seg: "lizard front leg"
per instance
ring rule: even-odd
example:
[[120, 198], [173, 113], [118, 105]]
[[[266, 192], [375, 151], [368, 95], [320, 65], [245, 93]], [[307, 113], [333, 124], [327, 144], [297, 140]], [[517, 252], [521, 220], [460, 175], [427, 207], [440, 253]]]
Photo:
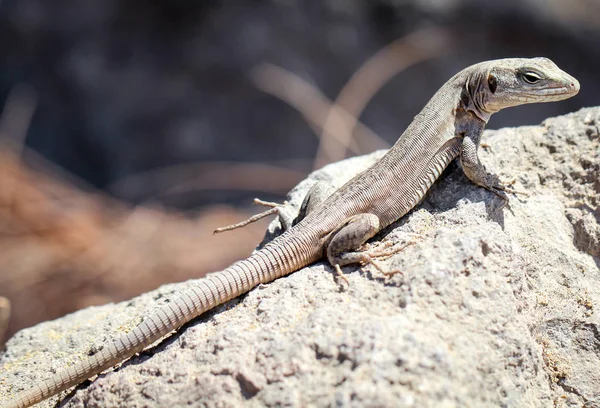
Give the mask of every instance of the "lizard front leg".
[[467, 133], [464, 137], [461, 145], [460, 158], [463, 170], [468, 179], [475, 184], [491, 191], [507, 202], [508, 199], [505, 192], [516, 194], [526, 194], [519, 191], [514, 190], [504, 185], [496, 175], [487, 172], [486, 168], [481, 162], [477, 153], [480, 134], [474, 135]]
[[[462, 167], [465, 174], [473, 183], [496, 193], [498, 193], [495, 187], [500, 186], [499, 178], [492, 174], [488, 173], [484, 166], [481, 162], [477, 153], [478, 145], [476, 140], [470, 136], [465, 136], [463, 139], [460, 152], [460, 158]], [[498, 195], [502, 197], [502, 193]]]

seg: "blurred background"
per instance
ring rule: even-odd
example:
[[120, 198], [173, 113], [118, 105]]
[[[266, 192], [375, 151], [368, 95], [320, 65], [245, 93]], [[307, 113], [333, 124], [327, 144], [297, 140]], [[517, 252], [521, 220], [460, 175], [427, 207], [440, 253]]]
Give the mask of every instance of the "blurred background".
[[250, 207], [253, 196], [276, 201], [307, 174], [326, 163], [391, 145], [433, 94], [451, 76], [468, 65], [492, 58], [546, 56], [580, 80], [582, 89], [578, 97], [559, 103], [525, 106], [494, 115], [488, 128], [537, 124], [545, 118], [598, 104], [600, 87], [600, 1], [590, 0], [305, 0], [186, 1], [180, 0], [1, 0], [0, 5], [0, 161], [0, 341], [11, 301], [12, 311], [5, 338], [17, 330], [87, 306], [126, 299], [165, 283], [203, 276], [247, 255], [262, 237], [266, 220], [236, 231], [212, 236], [214, 228], [238, 222], [263, 209]]

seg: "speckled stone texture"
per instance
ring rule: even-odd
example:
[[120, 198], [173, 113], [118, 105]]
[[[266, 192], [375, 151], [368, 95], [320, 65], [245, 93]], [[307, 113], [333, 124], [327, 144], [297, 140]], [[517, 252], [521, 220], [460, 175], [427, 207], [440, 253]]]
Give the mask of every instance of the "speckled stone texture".
[[[197, 319], [168, 339], [93, 381], [60, 396], [67, 407], [252, 406], [533, 407], [600, 407], [600, 258], [600, 108], [590, 108], [565, 116], [546, 120], [543, 125], [486, 132], [481, 155], [488, 168], [505, 179], [516, 178], [515, 188], [529, 192], [530, 197], [511, 197], [509, 206], [503, 207], [500, 198], [471, 184], [454, 164], [415, 211], [375, 238], [396, 241], [415, 239], [416, 243], [382, 263], [387, 269], [400, 269], [405, 273], [386, 279], [372, 268], [344, 268], [351, 285], [342, 291], [329, 266], [319, 263], [261, 287]], [[0, 359], [0, 400], [63, 366], [85, 356], [137, 322], [190, 283], [168, 285], [127, 302], [88, 309], [17, 333], [8, 343]], [[378, 153], [337, 163], [317, 172], [293, 191], [292, 204], [300, 202], [302, 193], [316, 178], [328, 178], [339, 184], [383, 154]], [[58, 400], [54, 398], [43, 406], [53, 406]]]

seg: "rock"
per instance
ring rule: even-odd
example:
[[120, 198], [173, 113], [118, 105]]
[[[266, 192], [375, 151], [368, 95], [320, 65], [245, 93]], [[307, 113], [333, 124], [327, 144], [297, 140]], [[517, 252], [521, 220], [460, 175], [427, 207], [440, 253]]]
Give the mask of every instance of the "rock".
[[[545, 121], [542, 125], [485, 132], [482, 160], [503, 179], [516, 178], [515, 189], [526, 190], [530, 196], [512, 196], [508, 207], [498, 197], [471, 184], [456, 165], [451, 166], [420, 207], [375, 238], [396, 241], [416, 240], [414, 244], [382, 263], [385, 268], [404, 271], [387, 279], [372, 268], [344, 268], [351, 285], [342, 291], [328, 265], [319, 263], [261, 287], [202, 316], [156, 346], [68, 394], [63, 392], [64, 406], [281, 406], [507, 407], [595, 407], [600, 405], [600, 261], [599, 254], [600, 225], [600, 157], [599, 140], [600, 108], [591, 108]], [[19, 332], [7, 344], [1, 359], [0, 400], [51, 375], [55, 370], [84, 357], [93, 349], [131, 327], [190, 283], [170, 284], [125, 303], [91, 308]], [[303, 191], [318, 178], [346, 179], [382, 154], [378, 152], [325, 167], [295, 189], [289, 202], [298, 205]], [[59, 400], [55, 397], [41, 406], [53, 406]]]

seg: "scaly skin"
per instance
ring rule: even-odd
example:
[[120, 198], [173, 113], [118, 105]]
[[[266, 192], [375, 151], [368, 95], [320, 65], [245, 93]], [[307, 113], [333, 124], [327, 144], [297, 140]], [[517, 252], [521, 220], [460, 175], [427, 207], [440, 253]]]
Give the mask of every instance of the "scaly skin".
[[473, 65], [458, 73], [442, 86], [385, 156], [368, 169], [355, 177], [320, 203], [311, 202], [311, 211], [301, 221], [256, 253], [224, 270], [200, 281], [197, 286], [183, 293], [141, 323], [131, 332], [123, 335], [88, 359], [69, 367], [15, 395], [12, 400], [2, 403], [2, 407], [11, 408], [30, 406], [70, 388], [128, 358], [194, 318], [218, 305], [249, 291], [260, 283], [266, 283], [297, 270], [326, 256], [337, 269], [343, 264], [370, 261], [369, 252], [357, 252], [358, 247], [386, 226], [399, 219], [418, 204], [435, 181], [452, 160], [459, 156], [467, 177], [476, 184], [502, 195], [506, 188], [499, 183], [496, 177], [486, 172], [477, 155], [480, 136], [491, 114], [508, 107], [529, 103], [557, 101], [574, 96], [579, 91], [579, 82], [545, 58], [528, 59], [501, 59]]

